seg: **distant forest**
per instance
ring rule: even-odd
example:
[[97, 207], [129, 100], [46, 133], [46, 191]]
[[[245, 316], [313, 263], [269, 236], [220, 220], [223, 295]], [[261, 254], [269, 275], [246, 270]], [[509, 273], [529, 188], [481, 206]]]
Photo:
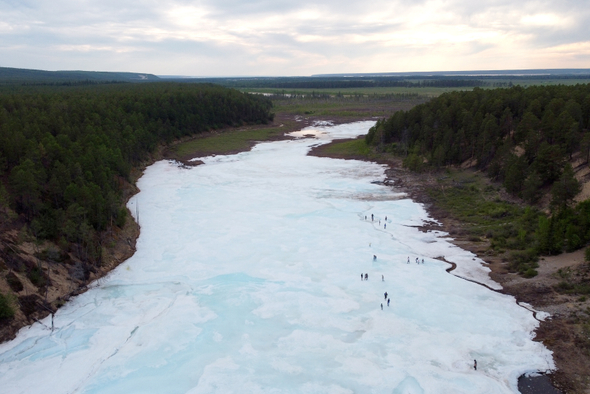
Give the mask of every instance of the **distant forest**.
[[404, 166], [419, 171], [470, 162], [487, 173], [490, 178], [502, 182], [508, 192], [533, 204], [539, 200], [542, 190], [551, 190], [551, 207], [553, 214], [549, 220], [541, 218], [536, 229], [537, 239], [536, 252], [543, 254], [559, 253], [564, 249], [573, 251], [590, 241], [590, 200], [572, 207], [573, 198], [580, 192], [580, 185], [574, 176], [574, 171], [570, 163], [573, 154], [578, 152], [587, 164], [590, 156], [590, 84], [570, 86], [559, 85], [551, 86], [516, 87], [490, 90], [477, 88], [471, 91], [445, 93], [408, 111], [401, 111], [377, 123], [366, 136], [367, 143], [405, 157]]
[[523, 75], [479, 75], [475, 76], [459, 75], [422, 75], [388, 76], [373, 75], [347, 76], [280, 77], [210, 78], [197, 79], [200, 81], [214, 83], [229, 87], [248, 89], [335, 89], [360, 88], [390, 88], [394, 87], [411, 88], [463, 88], [484, 87], [489, 88], [510, 87], [514, 84], [524, 84], [531, 83], [538, 84], [544, 81], [562, 81], [575, 80], [590, 81], [590, 72], [583, 74], [579, 73], [573, 74]]
[[0, 90], [0, 207], [9, 206], [24, 220], [37, 238], [52, 240], [84, 259], [99, 264], [101, 257], [100, 232], [111, 226], [122, 226], [127, 212], [122, 204], [121, 186], [129, 181], [130, 169], [140, 164], [160, 143], [222, 127], [267, 122], [273, 118], [271, 101], [261, 96], [244, 94], [232, 89], [206, 84], [153, 83], [149, 84], [110, 84], [62, 88]]

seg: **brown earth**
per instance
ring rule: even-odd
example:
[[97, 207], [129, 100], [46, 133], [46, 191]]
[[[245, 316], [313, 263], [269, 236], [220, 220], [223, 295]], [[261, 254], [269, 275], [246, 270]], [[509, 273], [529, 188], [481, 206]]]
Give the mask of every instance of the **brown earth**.
[[[14, 318], [0, 320], [0, 342], [14, 338], [18, 330], [39, 320], [54, 312], [72, 297], [85, 291], [89, 283], [106, 275], [135, 252], [135, 243], [139, 233], [139, 228], [134, 220], [127, 220], [123, 228], [113, 227], [102, 236], [103, 244], [109, 246], [103, 248], [103, 263], [99, 266], [93, 266], [76, 258], [72, 253], [64, 254], [60, 252], [58, 246], [49, 242], [38, 243], [26, 232], [25, 228], [8, 222], [13, 228], [2, 228], [6, 221], [0, 224], [0, 293], [10, 296], [16, 311]], [[26, 273], [31, 267], [40, 267], [40, 276], [45, 279], [40, 283], [33, 280]]]
[[[131, 213], [127, 210], [128, 218], [123, 227], [111, 226], [100, 235], [102, 250], [102, 261], [99, 265], [91, 264], [76, 257], [74, 253], [64, 252], [60, 246], [47, 241], [39, 242], [27, 229], [23, 220], [9, 209], [0, 207], [0, 293], [8, 295], [16, 315], [10, 319], [0, 319], [0, 342], [13, 339], [21, 328], [28, 326], [54, 313], [71, 298], [86, 291], [89, 284], [107, 275], [115, 268], [135, 253], [136, 240], [139, 236], [139, 226], [132, 218]], [[162, 147], [139, 168], [133, 169], [131, 173], [132, 184], [121, 179], [122, 196], [125, 203], [140, 190], [135, 185], [136, 180], [140, 177], [144, 168], [162, 156]], [[37, 267], [42, 281], [33, 281], [29, 273], [32, 267]]]

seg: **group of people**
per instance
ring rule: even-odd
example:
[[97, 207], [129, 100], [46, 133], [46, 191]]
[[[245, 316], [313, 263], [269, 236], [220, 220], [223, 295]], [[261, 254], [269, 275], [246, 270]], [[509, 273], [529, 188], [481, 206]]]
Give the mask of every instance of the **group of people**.
[[[420, 264], [419, 258], [417, 257], [416, 256], [415, 262], [416, 264]], [[407, 264], [410, 264], [410, 257], [408, 256], [407, 260]], [[422, 258], [421, 263], [424, 264], [424, 258]]]
[[[387, 216], [385, 216], [384, 230], [385, 228], [386, 230], [387, 222]], [[371, 214], [371, 222], [374, 222], [375, 221], [374, 216], [374, 214]], [[379, 224], [380, 226], [381, 224], [381, 220], [378, 220]], [[367, 220], [367, 216], [365, 214], [365, 220]]]
[[[388, 298], [388, 294], [386, 291], [384, 294], [384, 299], [386, 300], [388, 308], [390, 305], [390, 299]], [[383, 310], [383, 303], [381, 303], [381, 310]]]
[[[389, 295], [386, 291], [384, 294], [384, 298], [386, 301], [388, 308], [390, 305], [390, 300], [387, 296]], [[361, 281], [364, 280], [368, 280], [368, 274], [366, 273], [361, 273]], [[374, 214], [371, 214], [371, 222], [375, 222]], [[377, 261], [377, 256], [373, 254], [373, 261]], [[386, 228], [387, 216], [385, 216], [385, 219], [384, 228]], [[381, 310], [383, 310], [383, 303], [381, 303]], [[384, 276], [382, 273], [382, 281], [384, 281]], [[367, 216], [365, 214], [365, 220], [367, 220]], [[381, 224], [381, 220], [379, 220], [379, 224]], [[371, 243], [369, 243], [369, 246], [371, 246]]]
[[[390, 299], [387, 290], [384, 294], [384, 301], [380, 305], [382, 311], [384, 308], [384, 304], [385, 302], [388, 308], [390, 305]], [[416, 256], [415, 261], [416, 264], [424, 264], [424, 258], [420, 259]], [[368, 273], [361, 273], [361, 280], [368, 280]], [[473, 368], [477, 371], [477, 360], [474, 360]], [[371, 221], [374, 222], [374, 216], [375, 215], [371, 214]], [[384, 229], [386, 229], [387, 215], [385, 219]], [[373, 255], [373, 261], [377, 260], [377, 255]], [[407, 260], [407, 264], [410, 264], [410, 257], [408, 256]], [[384, 276], [382, 273], [382, 281], [384, 281]], [[367, 220], [367, 216], [365, 216], [365, 220]], [[381, 222], [379, 219], [379, 225]], [[371, 246], [371, 243], [368, 244]]]

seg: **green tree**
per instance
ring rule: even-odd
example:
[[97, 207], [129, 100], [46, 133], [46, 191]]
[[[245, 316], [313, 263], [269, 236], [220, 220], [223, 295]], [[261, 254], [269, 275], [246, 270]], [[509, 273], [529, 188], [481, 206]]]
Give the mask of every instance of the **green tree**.
[[588, 163], [590, 158], [590, 133], [586, 132], [583, 136], [580, 143], [580, 151], [582, 156], [585, 160], [585, 163]]
[[573, 202], [575, 196], [579, 194], [582, 189], [580, 182], [576, 178], [572, 166], [568, 163], [564, 168], [563, 172], [560, 177], [559, 180], [554, 183], [551, 190], [552, 196], [551, 205], [553, 209], [563, 209]]
[[522, 188], [523, 188], [526, 175], [526, 170], [527, 166], [524, 157], [519, 157], [513, 156], [510, 160], [506, 165], [507, 168], [504, 180], [504, 185], [507, 191], [513, 194], [517, 194], [521, 192]]
[[565, 162], [563, 150], [558, 145], [551, 145], [544, 141], [539, 148], [536, 159], [533, 164], [535, 169], [541, 178], [543, 184], [550, 184], [556, 181], [560, 175]]
[[522, 193], [524, 200], [532, 204], [537, 203], [541, 196], [541, 190], [543, 183], [540, 177], [536, 171], [531, 171], [525, 179], [523, 185]]
[[38, 169], [32, 161], [27, 158], [23, 163], [15, 167], [14, 168], [11, 175], [11, 183], [14, 193], [18, 212], [26, 213], [27, 218], [31, 218], [37, 213], [40, 208], [41, 202], [40, 198], [41, 194], [41, 189], [39, 180], [41, 177]]

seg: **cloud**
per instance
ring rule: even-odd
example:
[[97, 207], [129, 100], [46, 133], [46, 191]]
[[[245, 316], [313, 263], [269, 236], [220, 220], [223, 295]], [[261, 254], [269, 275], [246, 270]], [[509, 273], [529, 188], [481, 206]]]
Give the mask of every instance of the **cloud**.
[[476, 3], [464, 0], [434, 0], [412, 1], [404, 0], [360, 2], [356, 1], [234, 0], [167, 1], [142, 0], [132, 1], [56, 0], [52, 2], [31, 0], [23, 2], [0, 0], [0, 58], [4, 59], [2, 66], [49, 69], [127, 70], [163, 74], [208, 75], [308, 75], [312, 73], [443, 70], [569, 67], [588, 67], [587, 27], [590, 21], [590, 12], [584, 1], [568, 0], [562, 2], [485, 0]]

